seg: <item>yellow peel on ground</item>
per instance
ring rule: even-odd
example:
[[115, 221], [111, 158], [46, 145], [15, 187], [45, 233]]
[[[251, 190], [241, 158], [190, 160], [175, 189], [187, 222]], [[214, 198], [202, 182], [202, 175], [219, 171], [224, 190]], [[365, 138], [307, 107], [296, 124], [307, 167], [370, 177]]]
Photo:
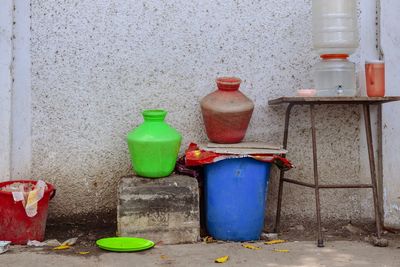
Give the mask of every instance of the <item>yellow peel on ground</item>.
[[290, 251], [287, 249], [275, 249], [272, 251], [277, 252], [286, 253]]
[[78, 252], [78, 254], [83, 255], [89, 254], [91, 252], [87, 251], [81, 251], [83, 252]]
[[258, 250], [262, 248], [253, 245], [247, 244], [246, 244], [241, 245], [245, 248], [254, 250]]
[[214, 239], [212, 239], [214, 238], [210, 236], [206, 236], [203, 240], [204, 242], [208, 244], [209, 243], [213, 243], [218, 242]]
[[288, 241], [284, 240], [276, 239], [278, 240], [273, 240], [265, 242], [264, 243], [264, 244], [269, 245], [279, 244], [287, 242]]
[[71, 247], [68, 245], [59, 245], [61, 246], [54, 247], [53, 250], [63, 250], [68, 249]]
[[228, 261], [229, 257], [230, 256], [222, 256], [224, 257], [220, 257], [216, 259], [215, 258], [215, 263], [224, 263]]

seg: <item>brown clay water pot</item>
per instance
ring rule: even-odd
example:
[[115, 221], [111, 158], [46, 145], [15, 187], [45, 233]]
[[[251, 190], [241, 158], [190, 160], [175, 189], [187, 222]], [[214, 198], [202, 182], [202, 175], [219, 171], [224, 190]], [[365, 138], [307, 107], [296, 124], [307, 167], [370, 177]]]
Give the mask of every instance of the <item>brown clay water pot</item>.
[[242, 141], [245, 135], [253, 112], [254, 106], [253, 101], [246, 97], [243, 93], [239, 91], [241, 80], [235, 77], [221, 77], [216, 79], [218, 89], [203, 98], [200, 104], [207, 135], [210, 141], [217, 143], [238, 143]]

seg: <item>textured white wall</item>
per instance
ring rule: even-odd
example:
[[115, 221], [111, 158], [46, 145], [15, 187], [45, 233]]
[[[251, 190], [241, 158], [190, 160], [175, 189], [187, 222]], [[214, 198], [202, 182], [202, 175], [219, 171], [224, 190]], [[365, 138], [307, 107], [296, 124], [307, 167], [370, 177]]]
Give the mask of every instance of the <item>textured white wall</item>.
[[12, 0], [3, 1], [0, 11], [0, 182], [10, 180], [11, 155], [11, 119], [12, 77], [11, 73], [12, 61], [12, 6]]
[[30, 35], [31, 28], [30, 21], [30, 1], [20, 0], [14, 0], [13, 5], [13, 58], [12, 73], [13, 77], [12, 92], [12, 111], [11, 109], [12, 119], [11, 168], [11, 179], [23, 179], [31, 174], [31, 133], [32, 123], [31, 92], [31, 57], [30, 48], [31, 44]]
[[[227, 1], [187, 1], [179, 0], [95, 1], [91, 0], [59, 1], [31, 0], [32, 28], [32, 168], [33, 177], [47, 180], [58, 186], [58, 194], [52, 205], [52, 215], [68, 215], [106, 212], [115, 209], [118, 178], [130, 172], [129, 159], [125, 138], [126, 133], [142, 121], [140, 111], [149, 108], [164, 108], [170, 112], [166, 120], [184, 134], [183, 149], [190, 141], [206, 141], [199, 108], [199, 100], [215, 88], [214, 77], [222, 75], [236, 75], [243, 79], [242, 91], [255, 101], [256, 107], [246, 139], [281, 143], [284, 114], [284, 107], [269, 107], [266, 100], [283, 95], [293, 95], [297, 89], [311, 84], [311, 68], [318, 56], [311, 50], [311, 0]], [[321, 107], [318, 111], [318, 127], [319, 157], [322, 182], [360, 182], [359, 139], [359, 113], [357, 108]], [[293, 117], [289, 145], [289, 156], [297, 166], [289, 176], [307, 181], [312, 181], [310, 130], [307, 109], [297, 107]], [[322, 214], [325, 219], [348, 219], [357, 220], [360, 216], [360, 193], [352, 190], [322, 192]], [[284, 191], [283, 215], [307, 220], [314, 217], [314, 191], [287, 184]], [[276, 170], [272, 176], [270, 206], [275, 203]], [[361, 55], [357, 54], [352, 57], [358, 64]]]
[[0, 181], [6, 181], [12, 179], [26, 179], [30, 177], [31, 155], [31, 116], [32, 112], [31, 105], [31, 87], [30, 80], [31, 76], [30, 65], [30, 2], [21, 0], [10, 1], [9, 0], [1, 2], [0, 17]]
[[[383, 142], [384, 178], [383, 182], [384, 195], [385, 225], [391, 227], [400, 228], [400, 170], [399, 166], [400, 158], [400, 140], [399, 136], [400, 130], [400, 120], [399, 122], [400, 107], [399, 103], [386, 104], [383, 109], [383, 124], [384, 128], [383, 132], [384, 136]], [[400, 81], [400, 26], [398, 22], [398, 17], [400, 13], [400, 2], [395, 0], [382, 1], [382, 25], [381, 29], [382, 33], [382, 47], [384, 52], [386, 83], [386, 95], [400, 95], [400, 91], [399, 87]]]

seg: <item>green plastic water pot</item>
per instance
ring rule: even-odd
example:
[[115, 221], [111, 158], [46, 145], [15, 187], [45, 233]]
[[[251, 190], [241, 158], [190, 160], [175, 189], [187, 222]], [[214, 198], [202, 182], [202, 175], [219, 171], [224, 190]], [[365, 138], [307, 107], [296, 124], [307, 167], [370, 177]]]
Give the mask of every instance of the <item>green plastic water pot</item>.
[[169, 176], [173, 172], [178, 155], [182, 138], [179, 132], [167, 124], [164, 120], [167, 114], [166, 110], [146, 110], [142, 112], [144, 120], [142, 124], [128, 133], [127, 138], [128, 146], [131, 157], [131, 161], [133, 169], [137, 175], [150, 178], [157, 178]]

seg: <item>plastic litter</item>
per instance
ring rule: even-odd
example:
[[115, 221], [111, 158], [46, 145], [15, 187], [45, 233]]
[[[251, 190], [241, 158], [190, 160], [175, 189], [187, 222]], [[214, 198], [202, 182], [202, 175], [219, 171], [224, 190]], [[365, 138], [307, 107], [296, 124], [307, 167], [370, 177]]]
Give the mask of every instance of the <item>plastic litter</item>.
[[229, 257], [230, 256], [223, 256], [221, 257], [220, 257], [216, 259], [215, 258], [215, 263], [224, 263], [228, 261]]
[[48, 246], [53, 247], [60, 246], [61, 244], [58, 240], [54, 239], [50, 239], [42, 242], [35, 240], [28, 240], [27, 245], [28, 246], [39, 247], [43, 247]]
[[211, 243], [215, 243], [218, 241], [216, 240], [212, 237], [211, 236], [207, 236], [203, 238], [203, 242], [207, 244]]
[[260, 239], [262, 240], [269, 241], [278, 239], [278, 234], [276, 233], [262, 233]]
[[288, 249], [274, 249], [273, 252], [286, 253], [290, 252], [289, 251]]
[[11, 243], [11, 241], [0, 241], [0, 254], [5, 253], [7, 250], [8, 252], [9, 247]]
[[269, 245], [279, 244], [287, 242], [288, 241], [284, 240], [276, 239], [277, 240], [273, 240], [265, 242], [264, 243], [264, 244]]
[[72, 246], [66, 245], [59, 245], [61, 246], [54, 247], [53, 250], [63, 250], [68, 249]]
[[75, 245], [78, 239], [76, 236], [75, 238], [71, 238], [65, 241], [58, 246], [54, 247], [53, 250], [63, 250], [68, 249], [72, 246]]
[[75, 245], [78, 239], [76, 236], [75, 238], [71, 238], [67, 240], [60, 244], [63, 246], [71, 246]]
[[255, 250], [259, 250], [262, 248], [260, 247], [248, 244], [242, 244], [242, 247], [249, 249]]
[[34, 217], [37, 213], [37, 205], [39, 201], [43, 198], [45, 190], [48, 188], [45, 182], [40, 179], [36, 184], [26, 183], [14, 183], [1, 188], [0, 191], [11, 192], [14, 200], [16, 202], [22, 201], [26, 213], [28, 217]]

